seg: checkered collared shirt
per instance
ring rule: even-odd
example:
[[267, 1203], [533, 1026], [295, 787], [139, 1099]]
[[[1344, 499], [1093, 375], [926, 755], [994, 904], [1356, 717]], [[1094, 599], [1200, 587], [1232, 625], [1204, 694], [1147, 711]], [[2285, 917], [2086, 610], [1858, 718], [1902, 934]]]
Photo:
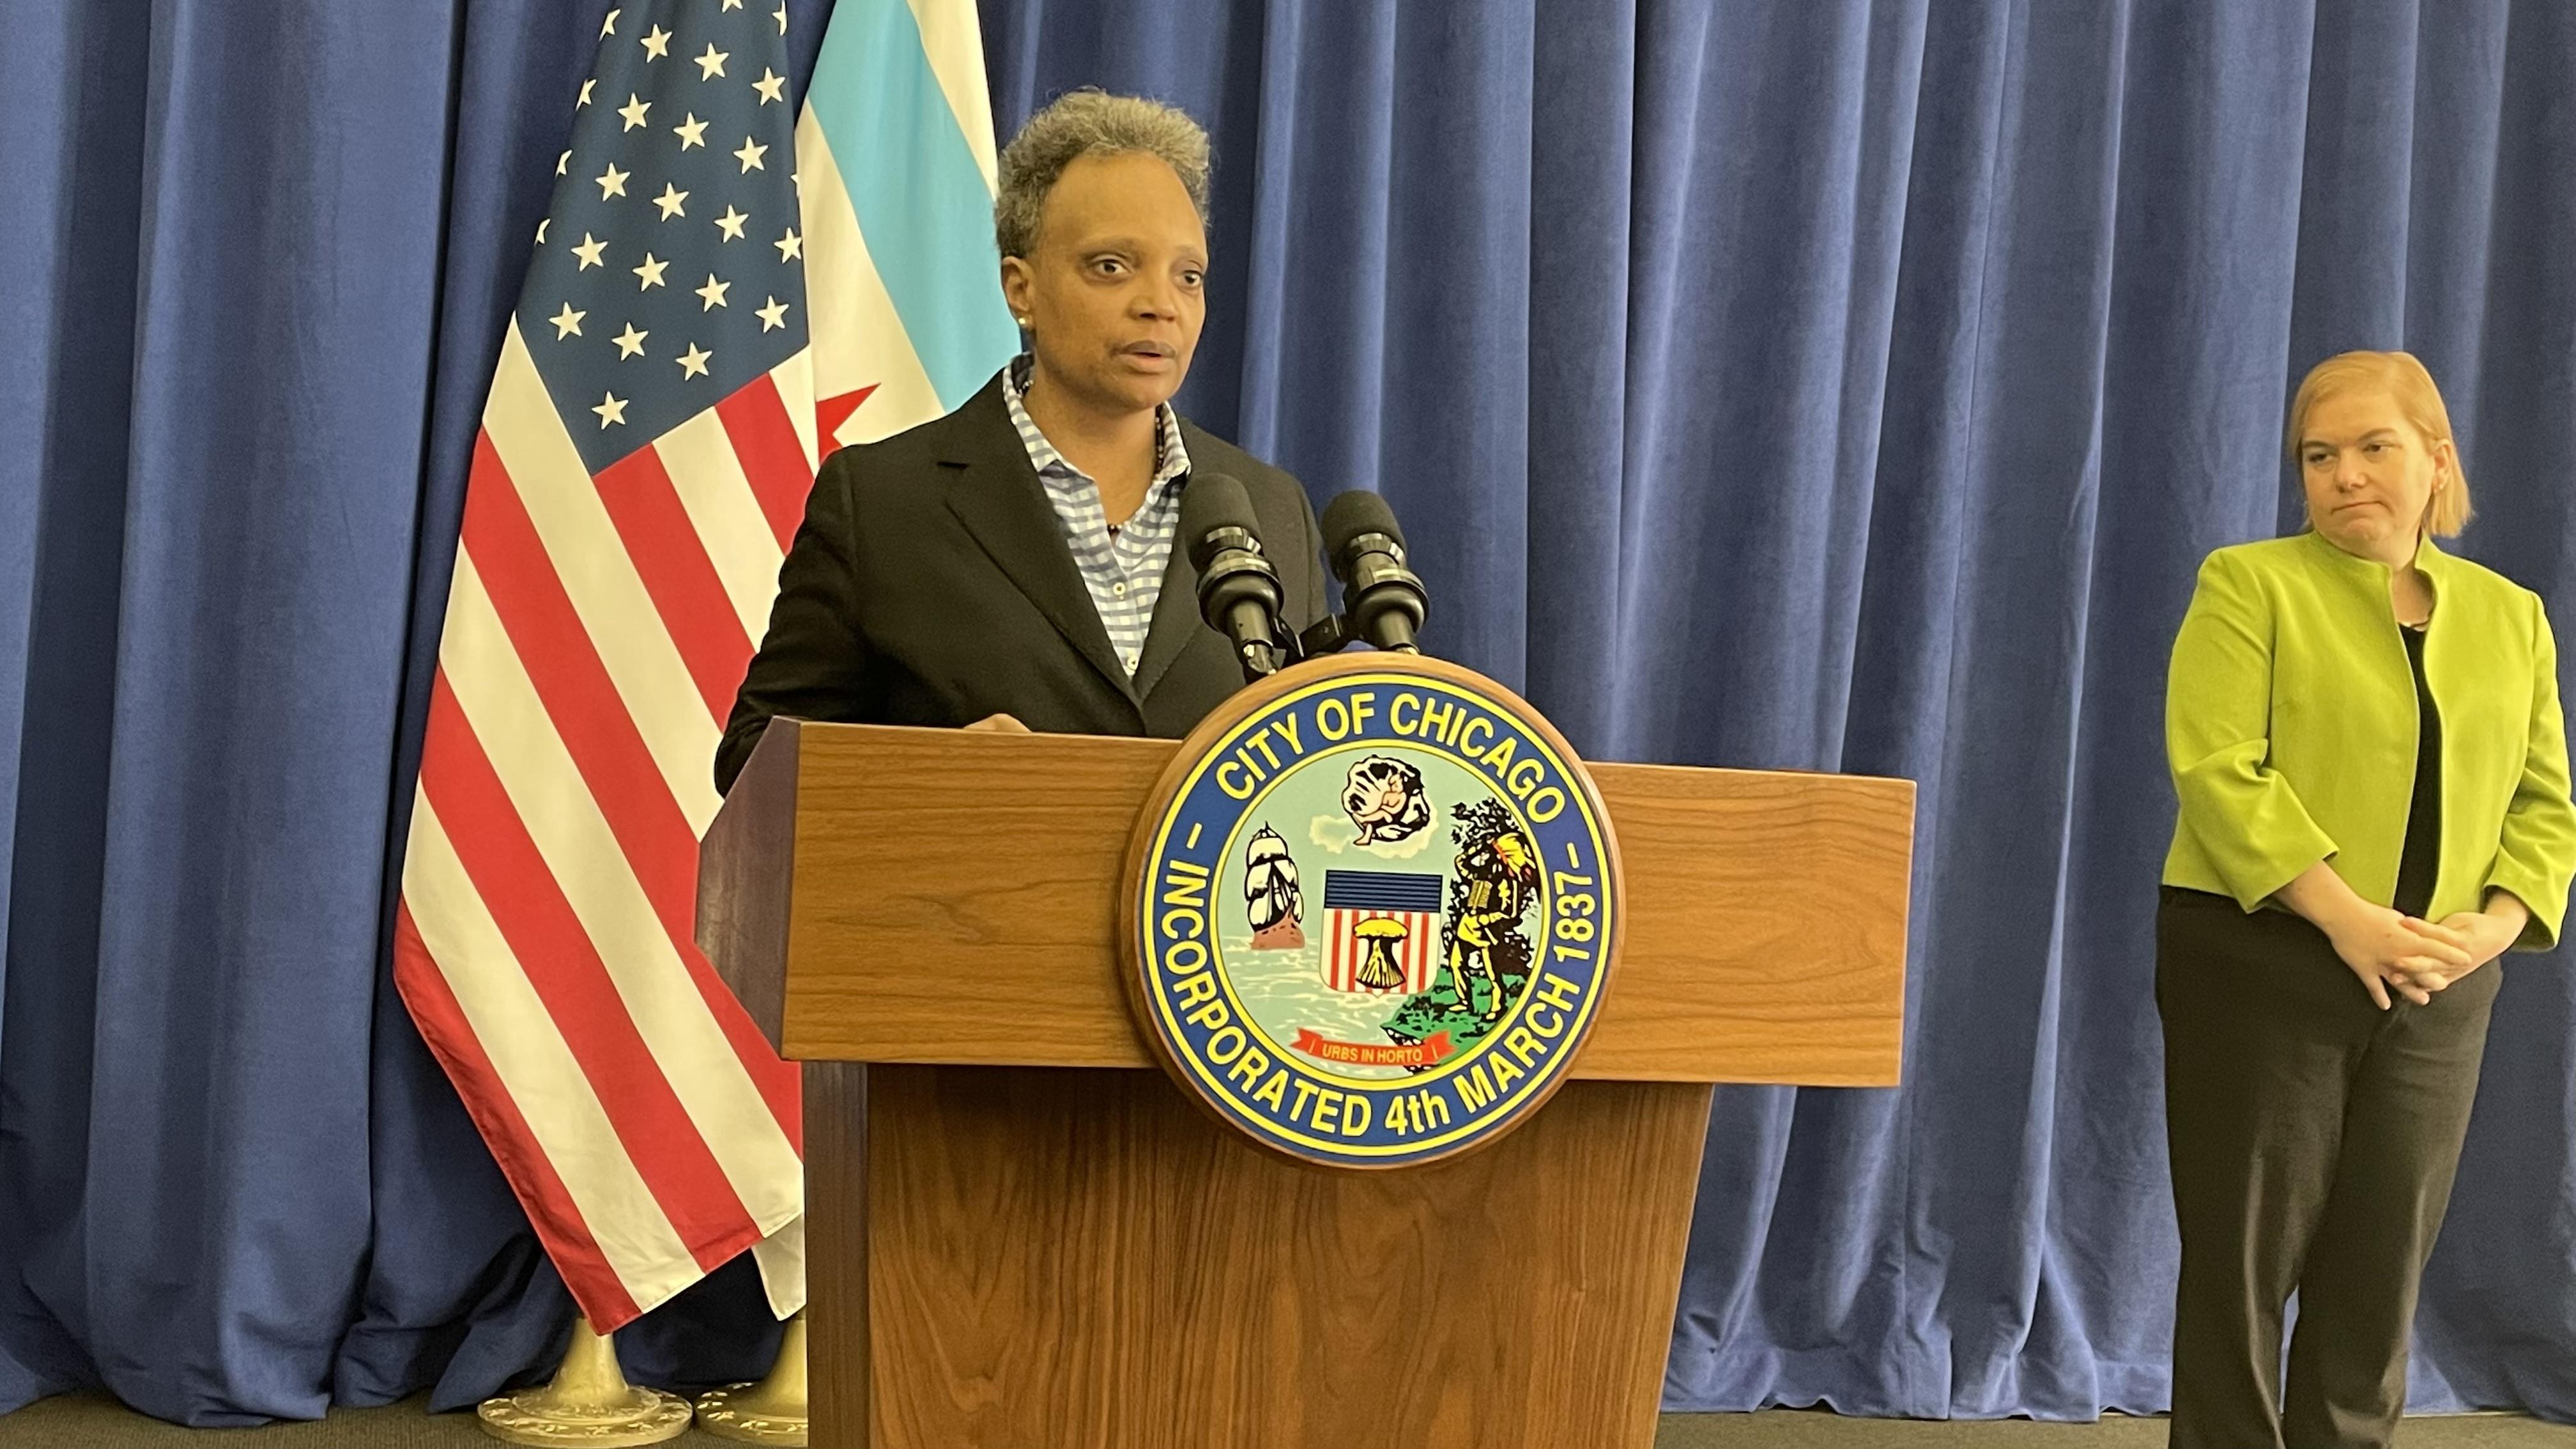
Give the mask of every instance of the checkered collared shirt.
[[1109, 527], [1096, 481], [1066, 460], [1038, 429], [1022, 401], [1033, 359], [1024, 353], [1006, 371], [1004, 389], [1009, 414], [1052, 505], [1070, 549], [1119, 660], [1131, 676], [1138, 667], [1178, 529], [1180, 484], [1191, 468], [1175, 412], [1167, 403], [1157, 408], [1157, 466], [1142, 503], [1121, 527]]

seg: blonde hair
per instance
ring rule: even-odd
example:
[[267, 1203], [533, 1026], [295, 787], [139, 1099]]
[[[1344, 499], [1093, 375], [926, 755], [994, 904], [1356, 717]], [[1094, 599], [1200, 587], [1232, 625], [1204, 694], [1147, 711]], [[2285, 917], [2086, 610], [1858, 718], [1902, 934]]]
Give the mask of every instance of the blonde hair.
[[2304, 378], [2290, 405], [2286, 444], [2294, 465], [2298, 464], [2301, 438], [2308, 415], [2326, 397], [2360, 388], [2383, 390], [2429, 447], [2451, 443], [2453, 455], [2447, 483], [2433, 494], [2424, 527], [2434, 537], [2453, 537], [2460, 533], [2473, 516], [2468, 487], [2444, 401], [2430, 373], [2417, 357], [2406, 351], [2353, 351], [2341, 353], [2317, 364]]

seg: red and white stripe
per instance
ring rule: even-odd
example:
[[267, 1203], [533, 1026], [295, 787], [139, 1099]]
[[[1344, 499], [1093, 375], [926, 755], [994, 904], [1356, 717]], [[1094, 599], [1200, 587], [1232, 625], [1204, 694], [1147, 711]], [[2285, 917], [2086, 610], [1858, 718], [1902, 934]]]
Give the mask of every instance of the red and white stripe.
[[[1375, 911], [1334, 908], [1327, 911], [1328, 944], [1322, 964], [1323, 983], [1332, 990], [1370, 994], [1422, 994], [1431, 991], [1437, 964], [1438, 922], [1428, 913]], [[1394, 954], [1405, 979], [1401, 988], [1373, 988], [1360, 985], [1355, 976], [1365, 951], [1354, 934], [1358, 923], [1373, 919], [1394, 919], [1404, 923], [1408, 932]]]
[[[786, 1234], [802, 1213], [799, 1086], [692, 940], [697, 841], [719, 804], [710, 772], [722, 725], [765, 622], [780, 563], [814, 476], [818, 432], [805, 353], [593, 477], [584, 466], [513, 322], [505, 341], [474, 456], [413, 815], [396, 935], [395, 980], [585, 1313], [604, 1332], [653, 1307], [745, 1248]], [[774, 1304], [786, 1312], [802, 1300], [801, 1263], [763, 1258]]]

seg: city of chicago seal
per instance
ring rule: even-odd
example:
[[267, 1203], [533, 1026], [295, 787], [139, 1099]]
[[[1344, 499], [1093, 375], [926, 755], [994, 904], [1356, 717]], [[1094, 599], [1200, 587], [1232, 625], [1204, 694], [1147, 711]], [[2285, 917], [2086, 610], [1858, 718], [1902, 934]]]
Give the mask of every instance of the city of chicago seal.
[[1519, 1126], [1563, 1080], [1600, 1007], [1619, 937], [1621, 896], [1615, 839], [1592, 783], [1560, 735], [1512, 692], [1461, 667], [1410, 656], [1368, 652], [1308, 662], [1243, 691], [1199, 728], [1164, 775], [1134, 839], [1121, 929], [1140, 1029], [1179, 1082], [1211, 1112], [1270, 1149], [1308, 1162], [1355, 1167], [1408, 1166], [1465, 1152]]

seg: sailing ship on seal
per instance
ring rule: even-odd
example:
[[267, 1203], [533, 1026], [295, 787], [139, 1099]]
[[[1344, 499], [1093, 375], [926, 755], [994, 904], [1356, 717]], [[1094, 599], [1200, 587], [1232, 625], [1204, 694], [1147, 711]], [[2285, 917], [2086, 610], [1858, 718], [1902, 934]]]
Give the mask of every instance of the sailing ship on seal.
[[1296, 868], [1284, 838], [1265, 824], [1248, 845], [1243, 889], [1254, 934], [1251, 943], [1254, 950], [1301, 950], [1306, 943], [1301, 926], [1303, 901]]

